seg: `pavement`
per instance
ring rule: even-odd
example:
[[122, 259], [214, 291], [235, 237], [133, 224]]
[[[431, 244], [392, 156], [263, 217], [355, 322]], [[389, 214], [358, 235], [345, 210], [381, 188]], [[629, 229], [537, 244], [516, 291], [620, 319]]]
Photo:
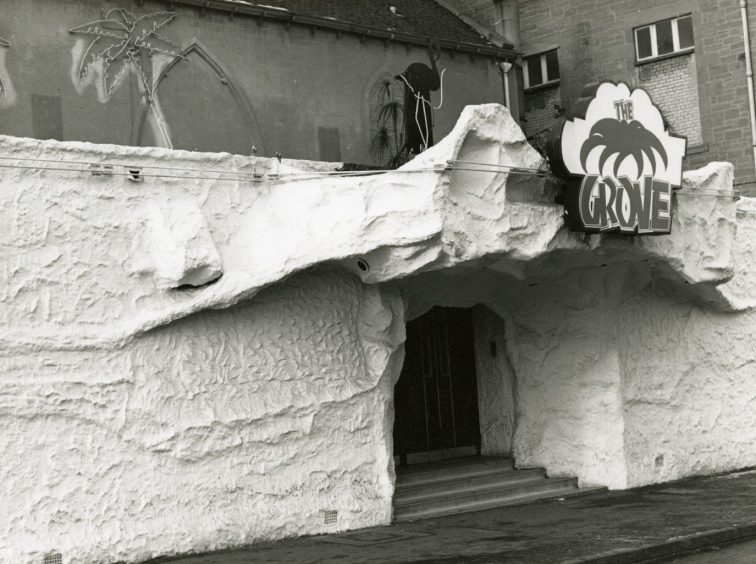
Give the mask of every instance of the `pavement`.
[[329, 535], [311, 536], [257, 544], [245, 548], [198, 555], [152, 560], [148, 563], [206, 564], [295, 563], [336, 562], [340, 564], [407, 562], [483, 563], [562, 563], [621, 564], [641, 562], [686, 562], [680, 557], [720, 545], [745, 546], [756, 539], [756, 469], [723, 475], [697, 478], [623, 491], [605, 491], [593, 494], [512, 506], [471, 513]]
[[753, 564], [756, 560], [756, 540], [752, 540], [730, 545], [713, 545], [694, 553], [684, 555], [669, 561], [669, 564]]

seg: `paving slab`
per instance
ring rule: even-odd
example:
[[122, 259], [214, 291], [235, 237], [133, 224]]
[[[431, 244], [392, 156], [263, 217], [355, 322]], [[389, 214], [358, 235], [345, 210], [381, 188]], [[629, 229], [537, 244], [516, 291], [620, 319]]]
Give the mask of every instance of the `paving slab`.
[[317, 562], [354, 563], [420, 562], [531, 563], [624, 563], [650, 561], [658, 562], [714, 544], [756, 538], [756, 468], [725, 475], [695, 478], [625, 491], [611, 491], [505, 507], [477, 512], [336, 534], [294, 538], [257, 544], [245, 548], [197, 555], [151, 560], [149, 564], [168, 562], [186, 564], [313, 563]]

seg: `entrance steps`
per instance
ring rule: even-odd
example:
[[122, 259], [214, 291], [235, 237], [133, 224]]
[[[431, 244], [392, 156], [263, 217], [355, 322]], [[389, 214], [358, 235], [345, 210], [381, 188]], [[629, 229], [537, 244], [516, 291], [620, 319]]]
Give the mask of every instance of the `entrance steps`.
[[606, 488], [578, 488], [576, 478], [548, 478], [544, 469], [515, 469], [511, 458], [471, 457], [467, 458], [397, 468], [396, 487], [393, 501], [395, 522], [402, 522], [482, 510], [552, 498], [559, 498], [600, 491]]

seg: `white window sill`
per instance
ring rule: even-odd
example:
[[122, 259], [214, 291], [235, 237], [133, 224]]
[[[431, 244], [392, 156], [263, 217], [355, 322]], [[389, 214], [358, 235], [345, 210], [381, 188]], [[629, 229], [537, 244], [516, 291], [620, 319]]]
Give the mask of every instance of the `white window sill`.
[[688, 55], [693, 53], [695, 49], [692, 47], [686, 49], [666, 54], [659, 56], [647, 58], [640, 60], [635, 60], [635, 65], [639, 66], [664, 60], [680, 56]]

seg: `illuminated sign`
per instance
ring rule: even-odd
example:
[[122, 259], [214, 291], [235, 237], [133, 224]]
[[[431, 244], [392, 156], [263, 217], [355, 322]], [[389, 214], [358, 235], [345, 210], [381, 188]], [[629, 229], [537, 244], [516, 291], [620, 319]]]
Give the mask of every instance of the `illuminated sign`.
[[661, 113], [643, 89], [631, 89], [624, 83], [603, 82], [587, 107], [585, 117], [565, 121], [553, 131], [549, 151], [552, 170], [570, 178], [583, 177], [578, 181], [568, 183], [564, 196], [565, 218], [569, 227], [575, 231], [598, 232], [618, 231], [628, 234], [668, 234], [671, 228], [672, 191], [681, 186], [683, 160], [687, 143], [686, 138], [670, 134], [665, 127]]

